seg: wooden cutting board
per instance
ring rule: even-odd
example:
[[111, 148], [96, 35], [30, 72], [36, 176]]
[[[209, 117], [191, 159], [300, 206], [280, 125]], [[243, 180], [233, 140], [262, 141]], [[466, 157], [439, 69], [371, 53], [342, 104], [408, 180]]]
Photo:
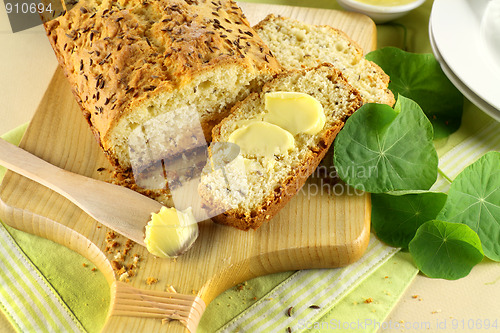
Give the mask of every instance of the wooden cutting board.
[[[121, 262], [114, 257], [126, 247], [126, 239], [119, 235], [113, 239], [107, 239], [109, 229], [100, 225], [64, 198], [40, 185], [8, 171], [0, 188], [1, 220], [15, 228], [50, 239], [78, 252], [92, 261], [105, 275], [110, 285], [111, 303], [104, 331], [147, 331], [151, 332], [168, 331], [182, 332], [186, 329], [176, 320], [165, 323], [167, 318], [177, 318], [194, 331], [206, 305], [222, 292], [232, 286], [254, 277], [281, 271], [311, 268], [330, 268], [347, 265], [361, 257], [369, 241], [370, 211], [370, 195], [357, 193], [319, 173], [315, 173], [300, 192], [274, 219], [257, 230], [246, 232], [206, 222], [200, 224], [200, 237], [190, 251], [176, 260], [154, 258], [142, 247], [136, 244], [124, 257], [124, 264], [133, 264], [133, 254], [138, 254], [140, 259], [130, 271], [135, 275], [127, 277], [118, 272], [114, 261]], [[57, 70], [41, 103], [21, 143], [21, 147], [58, 166], [77, 173], [104, 180], [110, 179], [110, 166], [99, 148], [88, 127], [61, 71]], [[308, 23], [327, 24], [343, 30], [367, 52], [375, 48], [376, 32], [374, 23], [367, 16], [337, 11], [283, 6], [240, 3], [241, 7], [253, 25], [270, 13], [296, 18]], [[149, 277], [158, 278], [158, 283], [149, 285], [145, 282]], [[178, 293], [168, 292], [172, 285]], [[129, 281], [120, 282], [120, 276]]]

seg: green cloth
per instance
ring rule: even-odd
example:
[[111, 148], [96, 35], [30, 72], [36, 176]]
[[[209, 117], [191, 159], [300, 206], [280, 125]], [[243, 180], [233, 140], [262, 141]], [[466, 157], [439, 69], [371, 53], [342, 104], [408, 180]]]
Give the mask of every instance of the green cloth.
[[110, 291], [108, 283], [102, 274], [98, 270], [92, 271], [93, 265], [90, 261], [79, 254], [67, 248], [49, 240], [7, 227], [9, 232], [27, 255], [61, 297], [88, 332], [98, 332], [104, 324], [110, 303]]
[[65, 304], [57, 295], [53, 288], [20, 249], [5, 228], [0, 227], [0, 307], [7, 317], [12, 326], [19, 332], [42, 332], [46, 331], [79, 333], [84, 331], [82, 325]]
[[[384, 263], [342, 299], [329, 311], [317, 321], [297, 321], [295, 332], [301, 327], [314, 329], [315, 333], [317, 327], [323, 327], [325, 332], [330, 332], [335, 325], [348, 325], [348, 331], [369, 333], [377, 331], [377, 323], [382, 323], [397, 303], [404, 292], [418, 272], [413, 263], [408, 253], [399, 252]], [[270, 293], [278, 281], [279, 284], [294, 273], [286, 272], [247, 281], [242, 288], [236, 287], [230, 289], [218, 297], [208, 306], [199, 326], [199, 332], [214, 332], [242, 311], [253, 304], [259, 299], [266, 299], [266, 295]], [[369, 299], [373, 299], [372, 303], [364, 303]], [[287, 308], [282, 309], [283, 316]]]
[[[215, 299], [208, 307], [197, 330], [202, 333], [218, 331], [225, 332], [275, 332], [285, 331], [288, 326], [295, 332], [305, 331], [312, 323], [329, 322], [335, 318], [344, 322], [344, 314], [354, 311], [352, 316], [362, 321], [373, 316], [379, 323], [384, 320], [400, 296], [418, 272], [414, 265], [394, 267], [393, 265], [385, 266], [386, 261], [394, 262], [393, 256], [398, 250], [384, 245], [374, 237], [371, 237], [370, 243], [363, 257], [356, 262], [343, 268], [306, 270], [296, 272], [256, 278], [227, 291]], [[363, 285], [380, 283], [373, 272], [382, 270], [381, 265], [386, 269], [381, 274], [394, 276], [384, 289], [386, 301], [379, 297], [380, 310], [375, 314], [372, 307], [364, 307], [350, 308], [344, 299], [349, 296], [362, 301], [373, 296], [363, 295]], [[336, 309], [348, 308], [345, 313]], [[289, 316], [287, 310], [293, 307]], [[395, 273], [402, 270], [402, 274]]]
[[[313, 332], [331, 332], [333, 328], [339, 329], [340, 326], [343, 332], [357, 332], [362, 333], [377, 332], [380, 327], [388, 327], [388, 325], [398, 325], [385, 320], [399, 300], [401, 296], [409, 285], [418, 272], [415, 267], [410, 255], [407, 253], [399, 252], [385, 263], [371, 275], [352, 292], [348, 294], [345, 298], [318, 322], [319, 328]], [[314, 324], [311, 323], [309, 327], [314, 328]]]

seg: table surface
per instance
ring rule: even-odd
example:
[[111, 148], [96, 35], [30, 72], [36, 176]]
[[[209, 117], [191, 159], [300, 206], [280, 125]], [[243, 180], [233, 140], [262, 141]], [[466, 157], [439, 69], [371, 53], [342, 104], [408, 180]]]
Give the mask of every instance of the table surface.
[[[500, 319], [500, 308], [498, 304], [500, 297], [500, 264], [489, 261], [485, 261], [474, 268], [468, 277], [455, 281], [449, 281], [427, 278], [420, 274], [407, 290], [386, 321], [387, 325], [379, 331], [402, 331], [390, 326], [390, 322], [409, 325], [405, 331], [419, 331], [408, 327], [412, 325], [424, 325], [429, 322], [434, 331], [438, 329], [437, 324], [441, 325], [439, 332], [455, 332], [451, 324], [452, 318], [467, 324], [469, 320], [479, 321]], [[30, 120], [40, 101], [57, 66], [57, 61], [41, 26], [22, 32], [12, 34], [4, 7], [0, 6], [0, 44], [3, 52], [0, 52], [0, 114], [2, 120], [0, 124], [0, 133], [4, 133]], [[281, 4], [300, 5], [297, 1], [287, 0], [278, 2]], [[0, 330], [4, 332], [3, 325], [10, 325], [0, 318]], [[485, 331], [500, 331], [499, 326]], [[339, 8], [336, 4], [328, 6], [330, 8]], [[465, 121], [463, 126], [468, 126]]]

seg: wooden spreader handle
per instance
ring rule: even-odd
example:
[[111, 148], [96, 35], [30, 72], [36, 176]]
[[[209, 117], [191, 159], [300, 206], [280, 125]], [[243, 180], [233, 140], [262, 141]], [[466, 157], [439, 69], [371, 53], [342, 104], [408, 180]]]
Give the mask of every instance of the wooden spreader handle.
[[191, 333], [195, 332], [202, 315], [206, 307], [205, 302], [198, 296], [152, 290], [139, 289], [122, 282], [116, 281], [112, 287], [114, 301], [114, 305], [111, 311], [111, 316], [123, 316], [161, 319], [165, 323], [175, 320], [180, 321]]

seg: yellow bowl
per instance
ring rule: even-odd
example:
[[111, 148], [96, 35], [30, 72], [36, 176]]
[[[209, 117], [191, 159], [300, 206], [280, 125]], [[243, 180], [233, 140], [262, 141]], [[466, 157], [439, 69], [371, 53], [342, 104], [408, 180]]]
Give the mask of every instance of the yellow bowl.
[[372, 18], [375, 23], [384, 23], [401, 17], [407, 14], [407, 13], [423, 4], [426, 0], [415, 0], [409, 3], [401, 5], [374, 5], [365, 3], [360, 0], [337, 0], [338, 4], [346, 10], [358, 12], [366, 15]]

